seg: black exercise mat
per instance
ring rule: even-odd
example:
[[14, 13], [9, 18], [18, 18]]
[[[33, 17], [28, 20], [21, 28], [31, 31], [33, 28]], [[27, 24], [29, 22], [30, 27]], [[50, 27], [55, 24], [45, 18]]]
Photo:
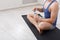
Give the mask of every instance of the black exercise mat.
[[53, 30], [44, 31], [44, 34], [40, 35], [36, 28], [35, 28], [33, 24], [31, 24], [27, 18], [27, 16], [26, 15], [22, 15], [23, 19], [24, 19], [28, 26], [31, 30], [37, 39], [38, 40], [60, 40], [60, 30], [57, 28], [56, 28]]

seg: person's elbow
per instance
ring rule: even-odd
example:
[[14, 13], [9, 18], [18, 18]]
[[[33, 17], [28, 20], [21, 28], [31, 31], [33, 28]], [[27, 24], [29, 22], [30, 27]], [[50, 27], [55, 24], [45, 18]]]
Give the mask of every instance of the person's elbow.
[[49, 23], [50, 22], [52, 25], [55, 21], [55, 19], [50, 19]]

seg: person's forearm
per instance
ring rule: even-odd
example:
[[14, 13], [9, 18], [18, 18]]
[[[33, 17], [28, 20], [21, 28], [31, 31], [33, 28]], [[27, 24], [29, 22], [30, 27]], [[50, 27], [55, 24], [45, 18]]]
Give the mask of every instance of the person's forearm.
[[39, 12], [43, 12], [43, 8], [37, 8]]
[[54, 21], [53, 20], [49, 18], [45, 19], [46, 18], [40, 18], [40, 21], [43, 22], [47, 22], [52, 24]]

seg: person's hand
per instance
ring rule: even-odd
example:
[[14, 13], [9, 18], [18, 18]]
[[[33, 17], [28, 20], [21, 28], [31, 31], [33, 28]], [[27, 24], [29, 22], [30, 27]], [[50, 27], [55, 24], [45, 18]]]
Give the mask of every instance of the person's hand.
[[38, 14], [34, 14], [34, 19], [38, 21], [39, 19], [39, 18]]
[[33, 11], [36, 11], [37, 8], [33, 8]]

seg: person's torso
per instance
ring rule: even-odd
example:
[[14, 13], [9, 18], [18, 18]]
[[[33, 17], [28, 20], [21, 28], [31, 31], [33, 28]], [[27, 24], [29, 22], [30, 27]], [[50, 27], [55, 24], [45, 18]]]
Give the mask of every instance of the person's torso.
[[[57, 0], [55, 0], [51, 2], [44, 5], [43, 10], [44, 10], [44, 14], [45, 18], [50, 18], [51, 14], [50, 10], [49, 9], [49, 8], [52, 4], [53, 3]], [[57, 19], [57, 17], [55, 21], [55, 22], [51, 25], [56, 26]]]

